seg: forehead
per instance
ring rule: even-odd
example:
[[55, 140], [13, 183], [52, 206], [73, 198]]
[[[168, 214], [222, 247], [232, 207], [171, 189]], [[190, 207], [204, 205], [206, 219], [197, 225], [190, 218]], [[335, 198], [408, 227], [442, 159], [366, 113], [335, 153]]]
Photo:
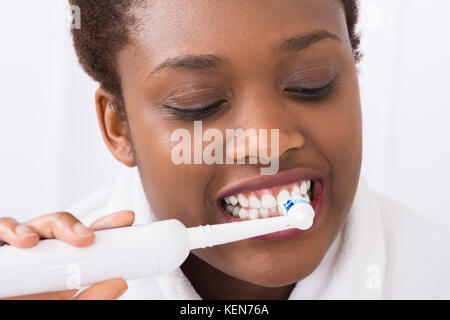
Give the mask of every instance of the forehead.
[[[244, 63], [248, 58], [249, 66], [255, 57], [271, 59], [273, 52], [272, 48], [282, 40], [300, 34], [321, 30], [328, 31], [339, 36], [342, 41], [348, 42], [348, 33], [342, 3], [338, 0], [207, 0], [187, 0], [169, 1], [158, 0], [145, 2], [147, 5], [136, 10], [138, 24], [133, 39], [133, 47], [132, 54], [146, 61], [146, 67], [140, 66], [140, 72], [147, 72], [162, 62], [172, 57], [187, 55], [199, 55], [212, 54], [228, 58], [234, 64]], [[118, 56], [120, 65], [121, 55]]]
[[139, 43], [154, 54], [162, 50], [175, 53], [186, 48], [200, 50], [210, 49], [212, 47], [226, 49], [232, 44], [240, 44], [257, 49], [259, 43], [278, 37], [282, 32], [307, 31], [319, 28], [328, 28], [335, 32], [347, 32], [342, 6], [339, 0], [228, 0], [224, 1], [214, 0], [190, 0], [168, 1], [154, 1], [139, 13]]

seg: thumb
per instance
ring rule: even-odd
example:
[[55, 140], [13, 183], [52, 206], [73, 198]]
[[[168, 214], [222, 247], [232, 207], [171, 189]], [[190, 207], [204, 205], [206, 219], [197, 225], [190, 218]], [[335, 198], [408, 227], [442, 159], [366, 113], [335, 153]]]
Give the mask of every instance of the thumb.
[[123, 279], [113, 279], [104, 281], [96, 284], [85, 290], [75, 297], [76, 300], [114, 300], [119, 298], [128, 288], [127, 282]]

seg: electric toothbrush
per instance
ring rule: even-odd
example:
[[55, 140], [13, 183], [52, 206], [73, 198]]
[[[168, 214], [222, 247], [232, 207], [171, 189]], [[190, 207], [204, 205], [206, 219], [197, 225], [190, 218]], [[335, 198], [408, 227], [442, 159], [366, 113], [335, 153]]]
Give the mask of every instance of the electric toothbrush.
[[237, 222], [186, 228], [180, 221], [175, 219], [160, 221], [144, 225], [96, 231], [96, 239], [93, 245], [83, 248], [74, 247], [58, 239], [43, 240], [33, 248], [22, 249], [7, 245], [0, 248], [0, 298], [47, 292], [51, 292], [78, 288], [113, 278], [122, 278], [128, 280], [159, 276], [171, 272], [180, 266], [188, 257], [190, 250], [215, 246], [293, 228], [307, 230], [312, 226], [315, 213], [309, 202], [300, 198], [289, 199], [283, 205], [287, 212], [283, 216]]

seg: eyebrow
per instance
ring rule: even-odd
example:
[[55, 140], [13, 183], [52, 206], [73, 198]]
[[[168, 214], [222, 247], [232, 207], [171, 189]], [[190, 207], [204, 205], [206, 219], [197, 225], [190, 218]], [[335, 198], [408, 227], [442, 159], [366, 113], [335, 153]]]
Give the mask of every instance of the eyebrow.
[[[204, 55], [186, 55], [167, 59], [159, 65], [148, 74], [149, 77], [162, 70], [167, 69], [172, 69], [183, 68], [197, 70], [217, 68], [229, 63], [228, 58], [210, 54], [206, 54]], [[292, 53], [300, 51], [324, 39], [332, 39], [341, 42], [341, 40], [337, 35], [325, 30], [318, 30], [304, 34], [298, 34], [292, 37], [283, 40], [276, 44], [272, 49], [272, 53]]]
[[208, 69], [217, 68], [227, 63], [228, 59], [214, 55], [186, 55], [184, 56], [176, 57], [167, 59], [162, 63], [157, 66], [154, 70], [149, 73], [149, 77], [150, 76], [161, 70], [166, 69], [186, 68], [189, 69]]
[[273, 53], [291, 53], [300, 51], [322, 40], [327, 39], [332, 39], [341, 42], [341, 39], [335, 34], [325, 30], [317, 30], [312, 32], [304, 34], [299, 34], [292, 37], [284, 40], [280, 42], [280, 43], [273, 47]]

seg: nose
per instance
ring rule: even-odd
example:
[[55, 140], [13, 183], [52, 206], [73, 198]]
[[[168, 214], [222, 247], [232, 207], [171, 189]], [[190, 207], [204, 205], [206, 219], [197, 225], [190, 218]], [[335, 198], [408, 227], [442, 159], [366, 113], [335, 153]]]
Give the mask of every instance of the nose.
[[268, 93], [263, 94], [259, 91], [254, 94], [250, 94], [240, 99], [240, 102], [235, 104], [234, 112], [237, 112], [235, 127], [240, 129], [227, 129], [226, 138], [226, 153], [227, 161], [232, 161], [235, 163], [244, 164], [247, 160], [249, 164], [260, 164], [264, 165], [269, 164], [279, 163], [279, 159], [289, 152], [293, 150], [302, 148], [305, 144], [306, 140], [300, 129], [297, 118], [298, 114], [293, 115], [283, 103], [283, 98], [277, 95]]

